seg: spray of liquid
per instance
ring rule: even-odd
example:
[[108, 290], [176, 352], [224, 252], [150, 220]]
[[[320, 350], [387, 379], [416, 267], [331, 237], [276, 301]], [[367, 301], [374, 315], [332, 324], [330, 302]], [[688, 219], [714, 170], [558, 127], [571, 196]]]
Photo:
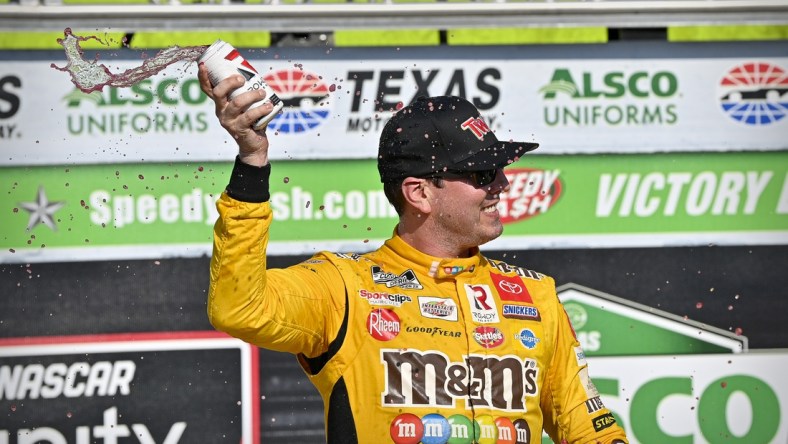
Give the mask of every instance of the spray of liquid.
[[173, 63], [185, 61], [196, 61], [203, 53], [208, 46], [197, 46], [183, 47], [173, 46], [162, 50], [153, 57], [144, 60], [141, 66], [129, 69], [121, 73], [112, 73], [106, 65], [100, 64], [96, 60], [92, 61], [85, 60], [83, 51], [79, 42], [93, 39], [102, 41], [94, 36], [83, 37], [74, 35], [69, 27], [64, 32], [65, 38], [56, 40], [64, 48], [68, 63], [62, 67], [51, 64], [52, 68], [69, 73], [74, 84], [77, 88], [86, 93], [102, 90], [105, 86], [114, 87], [129, 87], [158, 73]]

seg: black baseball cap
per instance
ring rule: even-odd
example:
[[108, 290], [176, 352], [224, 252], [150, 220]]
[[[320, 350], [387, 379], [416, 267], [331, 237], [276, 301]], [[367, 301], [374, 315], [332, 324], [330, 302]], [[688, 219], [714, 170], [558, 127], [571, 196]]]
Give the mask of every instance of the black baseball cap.
[[379, 143], [378, 168], [382, 182], [393, 182], [409, 177], [423, 177], [444, 172], [463, 173], [504, 167], [514, 162], [523, 155], [537, 148], [539, 144], [528, 142], [500, 142], [481, 117], [476, 107], [464, 98], [452, 96], [419, 97], [411, 104], [398, 111], [386, 124], [381, 134]]

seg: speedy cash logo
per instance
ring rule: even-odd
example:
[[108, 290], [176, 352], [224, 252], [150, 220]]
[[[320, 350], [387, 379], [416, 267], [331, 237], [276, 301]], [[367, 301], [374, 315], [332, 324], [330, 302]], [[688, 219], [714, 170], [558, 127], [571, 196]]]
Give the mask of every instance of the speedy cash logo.
[[319, 74], [300, 69], [287, 69], [268, 73], [263, 76], [264, 80], [284, 103], [284, 109], [269, 123], [268, 128], [280, 133], [303, 133], [315, 130], [327, 121], [331, 112], [329, 93], [336, 90], [336, 85], [328, 85]]
[[509, 190], [501, 194], [498, 208], [502, 223], [506, 224], [521, 221], [545, 213], [558, 201], [562, 194], [563, 186], [560, 176], [560, 170], [548, 170], [525, 168], [510, 168], [505, 170], [506, 177], [510, 184]]

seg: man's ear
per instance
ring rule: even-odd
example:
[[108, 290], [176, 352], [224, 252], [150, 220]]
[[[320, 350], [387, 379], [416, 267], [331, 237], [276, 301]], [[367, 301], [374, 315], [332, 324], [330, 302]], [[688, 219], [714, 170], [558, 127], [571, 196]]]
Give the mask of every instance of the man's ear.
[[403, 180], [401, 187], [404, 200], [406, 205], [411, 207], [421, 213], [431, 213], [430, 192], [428, 185], [429, 180], [421, 178], [408, 177]]

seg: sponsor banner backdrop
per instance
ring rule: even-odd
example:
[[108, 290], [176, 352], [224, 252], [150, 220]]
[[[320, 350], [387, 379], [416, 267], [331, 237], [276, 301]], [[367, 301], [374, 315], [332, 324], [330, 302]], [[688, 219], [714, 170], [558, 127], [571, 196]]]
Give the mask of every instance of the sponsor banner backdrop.
[[788, 352], [782, 350], [778, 352], [704, 355], [600, 357], [588, 358], [590, 376], [597, 388], [606, 407], [610, 408], [619, 422], [626, 430], [631, 443], [670, 443], [689, 442], [700, 444], [728, 442], [778, 444], [788, 442], [788, 425], [786, 421], [788, 405], [788, 385], [783, 374], [788, 362]]
[[[505, 226], [504, 236], [487, 245], [487, 249], [691, 245], [722, 244], [731, 245], [788, 244], [788, 151], [776, 152], [578, 156], [528, 156], [505, 170], [511, 189], [500, 197], [499, 210]], [[216, 216], [215, 199], [225, 186], [231, 163], [159, 164], [140, 164], [22, 167], [0, 167], [0, 208], [6, 208], [0, 255], [7, 262], [209, 255]], [[271, 230], [270, 251], [274, 254], [308, 254], [321, 249], [352, 251], [372, 249], [390, 236], [397, 219], [382, 190], [373, 160], [348, 160], [344, 161], [277, 162], [273, 171], [271, 203], [276, 221]]]
[[[287, 106], [268, 128], [276, 136], [272, 159], [375, 158], [379, 131], [394, 109], [420, 95], [460, 94], [473, 102], [499, 138], [541, 142], [540, 154], [620, 152], [763, 150], [788, 149], [788, 57], [675, 59], [548, 59], [526, 60], [448, 58], [437, 49], [399, 60], [372, 52], [356, 51], [353, 58], [329, 57], [298, 60], [252, 53], [246, 54]], [[176, 65], [130, 88], [110, 88], [87, 95], [75, 90], [67, 74], [52, 69], [49, 61], [4, 60], [0, 73], [0, 147], [3, 164], [69, 164], [156, 161], [216, 161], [231, 158], [237, 149], [215, 119], [212, 102], [199, 90], [194, 63]], [[100, 58], [115, 73], [140, 65], [140, 60], [119, 59], [117, 52], [103, 52]]]
[[259, 420], [257, 366], [256, 352], [247, 343], [213, 332], [107, 335], [0, 340], [0, 409], [3, 419], [0, 429], [0, 443], [40, 442], [59, 443], [115, 442], [166, 443], [191, 442], [226, 442], [253, 444], [259, 443]]

